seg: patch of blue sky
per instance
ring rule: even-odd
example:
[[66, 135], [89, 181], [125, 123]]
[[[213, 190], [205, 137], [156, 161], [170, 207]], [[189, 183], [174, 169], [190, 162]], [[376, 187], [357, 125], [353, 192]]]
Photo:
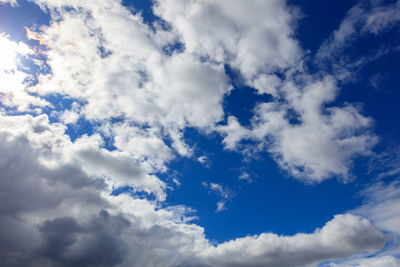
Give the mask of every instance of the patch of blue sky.
[[136, 199], [145, 199], [151, 201], [156, 201], [156, 197], [154, 194], [148, 193], [144, 191], [134, 188], [130, 186], [124, 186], [122, 187], [114, 188], [111, 193], [112, 196], [117, 196], [123, 194], [127, 194]]
[[366, 65], [355, 74], [355, 81], [341, 85], [341, 91], [335, 103], [360, 103], [364, 114], [372, 117], [375, 121], [374, 131], [385, 140], [400, 140], [400, 125], [392, 122], [398, 121], [398, 114], [400, 114], [400, 107], [397, 100], [400, 99], [400, 69], [397, 67], [400, 60], [400, 49], [398, 49]]
[[308, 0], [288, 0], [288, 4], [298, 7], [300, 7], [301, 15], [301, 19], [298, 21], [295, 36], [300, 42], [304, 50], [308, 50], [312, 53], [316, 52], [324, 40], [329, 37], [332, 32], [337, 29], [338, 26], [347, 13], [349, 9], [353, 7], [358, 2], [357, 0], [341, 1], [330, 1]]
[[[111, 151], [116, 149], [114, 145], [114, 141], [113, 138], [105, 135], [97, 129], [101, 126], [101, 122], [86, 119], [84, 115], [78, 114], [80, 116], [76, 122], [68, 124], [65, 124], [67, 128], [65, 132], [70, 138], [72, 142], [84, 135], [88, 135], [89, 136], [95, 134], [100, 134], [104, 142], [103, 147]], [[85, 102], [79, 99], [71, 98], [61, 94], [52, 94], [42, 97], [51, 104], [51, 106], [42, 108], [44, 114], [48, 115], [50, 123], [55, 123], [60, 122], [59, 112], [71, 109], [74, 102], [82, 106], [85, 105]], [[111, 122], [116, 122], [122, 120], [119, 118], [113, 118]]]
[[228, 65], [225, 65], [225, 72], [230, 80], [231, 83], [234, 88], [224, 99], [223, 106], [225, 115], [225, 119], [222, 123], [226, 123], [226, 118], [229, 116], [235, 116], [242, 126], [250, 126], [250, 121], [254, 114], [253, 110], [257, 104], [257, 103], [268, 102], [272, 100], [272, 96], [265, 94], [257, 94], [257, 91], [253, 88], [246, 86], [242, 83], [240, 75]]
[[33, 27], [45, 25], [49, 25], [50, 21], [50, 15], [42, 10], [41, 10], [39, 6], [29, 1], [21, 0], [17, 9], [8, 5], [2, 5], [0, 9], [0, 32], [6, 32], [15, 41], [20, 41], [29, 42], [26, 36], [26, 32], [25, 27]]
[[156, 21], [162, 21], [158, 18], [160, 17], [155, 16], [152, 10], [153, 5], [153, 1], [133, 0], [122, 0], [122, 4], [131, 10], [134, 14], [140, 13], [142, 17], [144, 22], [150, 26], [152, 26], [153, 22]]
[[[194, 130], [186, 131], [185, 140], [189, 143], [197, 144], [196, 150], [199, 155], [205, 155], [209, 158], [210, 168], [203, 165], [192, 158], [185, 158], [170, 163], [169, 168], [178, 171], [179, 186], [169, 193], [167, 197], [167, 204], [175, 205], [184, 204], [196, 209], [196, 215], [200, 218], [195, 222], [204, 227], [207, 237], [220, 242], [243, 236], [265, 232], [271, 232], [290, 235], [299, 232], [312, 232], [317, 227], [321, 227], [336, 214], [342, 213], [354, 208], [362, 203], [362, 199], [353, 196], [363, 187], [356, 183], [341, 183], [334, 178], [319, 184], [307, 185], [288, 176], [278, 168], [267, 152], [261, 153], [257, 158], [246, 158], [242, 155], [237, 153], [223, 150], [219, 136], [205, 136]], [[227, 209], [219, 213], [215, 212], [217, 203], [220, 199], [202, 186], [202, 182], [211, 182], [221, 184], [235, 192], [235, 196], [228, 200], [226, 204]], [[238, 178], [243, 172], [248, 172], [252, 180], [252, 184]]]

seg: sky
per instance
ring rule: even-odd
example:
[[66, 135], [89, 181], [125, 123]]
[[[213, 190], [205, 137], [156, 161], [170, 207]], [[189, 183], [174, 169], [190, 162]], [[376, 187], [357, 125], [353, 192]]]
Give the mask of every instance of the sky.
[[355, 266], [400, 266], [400, 104], [400, 0], [286, 0], [95, 0], [0, 0], [0, 266], [55, 267], [78, 266], [161, 267], [260, 266], [319, 266], [332, 267]]

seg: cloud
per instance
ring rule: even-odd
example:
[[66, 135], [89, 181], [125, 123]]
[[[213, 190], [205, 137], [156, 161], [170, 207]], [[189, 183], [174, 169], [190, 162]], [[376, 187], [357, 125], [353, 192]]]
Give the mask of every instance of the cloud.
[[[205, 237], [203, 228], [191, 223], [190, 209], [183, 207], [159, 208], [156, 203], [143, 199], [134, 199], [127, 195], [111, 196], [105, 179], [93, 176], [88, 176], [77, 166], [61, 164], [50, 168], [39, 161], [40, 148], [33, 148], [27, 138], [22, 136], [12, 138], [4, 132], [1, 136], [1, 186], [0, 227], [2, 261], [9, 266], [117, 266], [258, 266], [275, 266], [277, 262], [282, 266], [288, 266], [295, 262], [299, 264], [309, 264], [325, 260], [345, 257], [359, 251], [374, 251], [379, 249], [385, 241], [384, 235], [377, 231], [368, 220], [349, 214], [339, 215], [312, 234], [300, 234], [293, 236], [280, 236], [268, 233], [234, 240], [215, 246], [211, 245]], [[219, 186], [215, 184], [209, 184], [218, 191]]]
[[365, 199], [365, 203], [360, 207], [353, 212], [369, 219], [381, 230], [390, 232], [394, 233], [400, 237], [400, 181], [396, 180], [388, 184], [383, 183], [385, 182], [379, 182], [365, 189], [361, 194]]
[[[272, 234], [262, 234], [257, 236], [242, 238], [227, 242], [204, 252], [205, 256], [210, 262], [210, 266], [293, 266], [295, 265], [300, 266], [319, 262], [330, 257], [345, 257], [351, 254], [355, 249], [368, 250], [373, 251], [381, 247], [385, 239], [383, 235], [373, 228], [373, 226], [366, 220], [350, 214], [338, 215], [322, 228], [317, 230], [311, 234], [298, 234], [294, 236], [280, 236]], [[370, 231], [367, 235], [358, 235], [365, 230]]]
[[39, 42], [39, 45], [46, 46], [48, 45], [46, 41], [43, 37], [41, 33], [28, 28], [29, 27], [25, 27], [26, 33], [27, 38], [30, 40], [35, 40]]
[[[15, 137], [10, 136], [10, 132], [3, 136], [1, 153], [9, 157], [0, 157], [8, 160], [0, 165], [4, 192], [0, 195], [5, 199], [1, 214], [6, 231], [1, 233], [5, 242], [2, 251], [5, 260], [9, 266], [25, 264], [25, 266], [45, 265], [76, 266], [84, 265], [112, 266], [116, 264], [123, 266], [256, 266], [290, 266], [294, 263], [305, 265], [349, 256], [355, 252], [364, 251], [373, 252], [380, 249], [386, 238], [366, 220], [350, 214], [338, 215], [323, 227], [311, 234], [298, 234], [294, 236], [279, 236], [275, 234], [266, 233], [250, 237], [240, 238], [215, 246], [210, 245], [201, 227], [187, 222], [185, 210], [172, 208], [166, 209], [159, 208], [147, 200], [133, 199], [127, 195], [111, 196], [103, 193], [109, 192], [106, 179], [94, 176], [87, 176], [84, 165], [76, 165], [58, 164], [50, 168], [39, 160], [42, 149], [49, 151], [40, 142], [43, 138], [20, 128], [21, 133], [13, 130]], [[42, 121], [32, 123], [37, 135], [46, 135], [46, 122], [42, 116]], [[220, 184], [209, 183], [210, 189], [217, 191], [226, 201], [227, 193]], [[15, 236], [9, 236], [14, 233], [29, 233], [31, 243], [17, 240]], [[103, 244], [114, 244], [111, 249]], [[30, 140], [20, 134], [27, 133]], [[27, 259], [20, 255], [30, 255]], [[102, 257], [91, 257], [98, 254]]]
[[209, 160], [207, 156], [201, 156], [197, 158], [198, 162], [200, 162], [202, 164], [206, 164]]
[[0, 4], [10, 4], [12, 6], [17, 6], [18, 4], [17, 0], [0, 0]]
[[249, 173], [245, 172], [243, 172], [239, 175], [238, 179], [239, 177], [239, 180], [244, 180], [248, 182], [248, 183], [252, 183], [253, 181]]
[[221, 126], [217, 129], [225, 136], [223, 142], [226, 148], [235, 150], [239, 147], [242, 140], [253, 140], [259, 142], [258, 146], [271, 152], [278, 164], [293, 176], [302, 180], [310, 182], [319, 182], [334, 176], [338, 176], [347, 181], [351, 176], [349, 166], [351, 159], [357, 156], [370, 154], [373, 146], [377, 141], [377, 137], [369, 130], [373, 123], [372, 119], [362, 115], [357, 107], [349, 104], [341, 107], [326, 107], [326, 105], [334, 100], [337, 94], [338, 90], [335, 80], [331, 76], [327, 76], [320, 80], [306, 75], [302, 81], [295, 80], [287, 80], [281, 88], [284, 104], [276, 102], [262, 103], [256, 106], [254, 110], [255, 114], [251, 121], [251, 126], [246, 128], [242, 127], [235, 117], [229, 117], [227, 125]]
[[332, 264], [329, 266], [334, 267], [345, 266], [366, 267], [372, 267], [376, 266], [385, 267], [395, 267], [400, 265], [400, 261], [396, 258], [391, 256], [375, 256], [377, 257], [366, 258], [357, 260], [353, 260], [338, 264]]
[[9, 36], [4, 33], [0, 33], [0, 56], [2, 59], [0, 63], [0, 77], [1, 81], [0, 88], [0, 99], [5, 106], [14, 108], [20, 112], [36, 112], [38, 107], [43, 107], [51, 105], [47, 101], [31, 94], [28, 89], [27, 89], [33, 76], [21, 70], [20, 65], [21, 59], [31, 59], [35, 53], [29, 46], [22, 42], [14, 42]]
[[110, 186], [122, 186], [129, 185], [134, 187], [139, 190], [154, 194], [160, 200], [165, 199], [165, 183], [155, 176], [149, 173], [154, 171], [150, 164], [138, 160], [130, 156], [127, 152], [117, 150], [110, 151], [102, 147], [103, 143], [103, 139], [98, 133], [91, 136], [84, 135], [73, 142], [70, 139], [65, 133], [66, 127], [60, 123], [51, 124], [47, 116], [43, 115], [33, 117], [29, 115], [24, 116], [0, 116], [0, 120], [3, 126], [0, 132], [4, 132], [8, 134], [13, 138], [19, 135], [23, 135], [29, 142], [31, 146], [38, 150], [38, 158], [40, 162], [50, 167], [55, 167], [65, 164], [76, 166], [84, 171], [87, 175], [92, 176], [103, 177], [108, 180]]
[[35, 266], [25, 257], [35, 250], [40, 242], [40, 235], [36, 228], [37, 223], [50, 216], [55, 216], [78, 210], [93, 209], [97, 206], [110, 207], [100, 195], [106, 188], [104, 180], [98, 177], [90, 177], [77, 167], [65, 164], [55, 168], [48, 168], [38, 161], [39, 152], [31, 147], [26, 137], [20, 135], [12, 138], [7, 134], [1, 133], [1, 160], [0, 164], [1, 176], [0, 182], [1, 186], [0, 196], [1, 202], [0, 210], [1, 224], [1, 236], [0, 253], [2, 257], [2, 263], [11, 266]]
[[126, 252], [126, 245], [122, 240], [121, 236], [130, 225], [130, 222], [122, 216], [114, 216], [109, 214], [106, 210], [101, 210], [98, 215], [94, 215], [87, 224], [79, 224], [73, 217], [63, 217], [45, 221], [38, 227], [43, 239], [42, 243], [35, 254], [39, 257], [48, 259], [63, 266], [115, 266], [123, 261]]
[[[350, 9], [337, 30], [333, 32], [331, 36], [322, 44], [317, 53], [316, 56], [319, 61], [328, 61], [328, 64], [332, 64], [332, 61], [337, 64], [341, 64], [342, 66], [351, 65], [342, 55], [343, 51], [359, 38], [368, 35], [377, 35], [389, 30], [400, 22], [400, 1], [397, 1], [391, 4], [382, 5], [381, 1], [366, 1], [357, 5]], [[367, 60], [366, 58], [361, 58], [360, 62]], [[381, 51], [378, 52], [375, 56], [380, 56]], [[355, 63], [357, 66], [359, 63]], [[351, 75], [349, 72], [347, 75]]]
[[388, 239], [388, 241], [384, 248], [372, 257], [364, 254], [355, 255], [352, 259], [337, 262], [328, 266], [360, 266], [364, 267], [371, 266], [397, 266], [400, 264], [399, 260], [400, 252], [398, 245], [400, 234], [400, 189], [399, 180], [395, 179], [394, 181], [387, 183], [380, 181], [367, 187], [359, 193], [359, 197], [363, 198], [364, 202], [361, 206], [351, 211], [351, 213], [361, 216], [370, 220], [376, 227], [380, 231], [385, 232]]
[[[52, 70], [52, 76], [42, 77], [36, 91], [42, 94], [52, 93], [57, 88], [56, 92], [88, 101], [82, 113], [89, 119], [105, 119], [122, 116], [139, 123], [162, 126], [178, 130], [186, 126], [206, 127], [220, 120], [223, 114], [221, 103], [223, 97], [230, 89], [222, 65], [208, 63], [186, 54], [165, 54], [162, 48], [172, 40], [157, 41], [164, 32], [153, 33], [138, 15], [133, 15], [121, 6], [103, 1], [95, 5], [70, 1], [71, 6], [77, 8], [70, 12], [62, 10], [60, 14], [60, 20], [54, 21], [43, 34], [52, 46], [48, 53], [48, 63]], [[59, 7], [56, 2], [45, 3], [56, 12]], [[115, 32], [128, 30], [127, 34], [115, 36]], [[130, 43], [134, 49], [126, 48], [125, 43]], [[86, 12], [90, 12], [90, 18], [82, 16]], [[106, 56], [100, 50], [107, 51]]]
[[203, 182], [202, 185], [210, 190], [214, 192], [221, 198], [217, 203], [217, 207], [216, 212], [220, 212], [226, 209], [226, 204], [234, 195], [234, 193], [230, 190], [228, 188], [224, 187], [220, 184], [209, 182]]
[[154, 9], [155, 13], [168, 22], [178, 34], [188, 53], [208, 58], [213, 61], [229, 63], [233, 68], [238, 69], [249, 85], [260, 73], [269, 73], [281, 70], [291, 66], [300, 58], [302, 53], [297, 42], [293, 37], [294, 23], [299, 14], [295, 8], [287, 6], [284, 1], [251, 1], [250, 5], [239, 1], [204, 1], [200, 2], [188, 0], [158, 0]]

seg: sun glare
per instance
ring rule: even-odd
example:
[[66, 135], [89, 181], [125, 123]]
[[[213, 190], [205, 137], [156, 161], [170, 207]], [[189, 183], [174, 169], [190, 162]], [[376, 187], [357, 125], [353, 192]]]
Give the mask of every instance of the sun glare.
[[0, 100], [3, 104], [7, 105], [14, 106], [18, 103], [20, 105], [24, 104], [24, 101], [30, 96], [26, 94], [25, 84], [25, 80], [28, 76], [28, 74], [18, 68], [20, 56], [26, 56], [32, 53], [32, 50], [25, 43], [21, 42], [16, 42], [12, 41], [8, 35], [3, 32], [0, 36]]
[[18, 45], [15, 43], [11, 41], [4, 35], [0, 35], [0, 70], [6, 71], [15, 68], [16, 62], [16, 49]]
[[9, 39], [8, 35], [4, 34], [0, 34], [0, 70], [5, 71], [9, 71], [17, 68], [17, 59], [18, 55], [26, 55], [30, 53], [30, 50], [28, 46], [24, 43], [20, 42], [18, 43], [13, 41]]

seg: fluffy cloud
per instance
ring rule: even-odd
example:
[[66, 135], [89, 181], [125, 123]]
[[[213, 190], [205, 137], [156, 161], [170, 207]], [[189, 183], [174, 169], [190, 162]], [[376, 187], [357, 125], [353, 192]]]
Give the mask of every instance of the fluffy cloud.
[[0, 99], [5, 106], [16, 108], [18, 111], [25, 112], [29, 111], [34, 112], [38, 107], [49, 106], [48, 102], [40, 98], [30, 94], [26, 87], [30, 84], [31, 76], [19, 68], [21, 59], [26, 59], [29, 57], [34, 57], [34, 51], [21, 41], [19, 43], [12, 41], [8, 35], [1, 33], [0, 36], [0, 55], [1, 59], [0, 66], [0, 77], [1, 81], [0, 90]]
[[[211, 263], [209, 266], [300, 266], [319, 262], [330, 257], [344, 257], [351, 254], [355, 247], [362, 248], [362, 250], [373, 250], [379, 247], [385, 240], [384, 236], [374, 229], [370, 223], [366, 220], [349, 214], [337, 215], [322, 228], [317, 230], [311, 234], [298, 234], [294, 236], [279, 236], [272, 234], [263, 234], [253, 237], [248, 237], [227, 242], [204, 252], [204, 253]], [[361, 236], [359, 233], [367, 229], [373, 231], [368, 234]]]
[[284, 95], [285, 104], [273, 102], [259, 104], [255, 109], [255, 115], [252, 119], [250, 128], [243, 128], [234, 117], [229, 117], [227, 126], [220, 126], [218, 130], [226, 136], [223, 141], [228, 149], [237, 149], [241, 140], [246, 139], [254, 140], [267, 147], [281, 167], [285, 169], [293, 176], [310, 182], [323, 180], [336, 175], [346, 179], [350, 178], [349, 162], [353, 157], [361, 155], [368, 155], [372, 147], [377, 141], [377, 137], [370, 133], [369, 128], [372, 124], [372, 120], [362, 115], [355, 106], [349, 105], [342, 107], [325, 107], [328, 103], [334, 100], [338, 90], [335, 81], [332, 77], [328, 76], [319, 81], [307, 76], [302, 85], [296, 80], [286, 81], [281, 90]]
[[296, 9], [287, 6], [284, 1], [263, 1], [253, 0], [250, 4], [239, 1], [218, 1], [166, 0], [160, 0], [156, 2], [155, 13], [170, 23], [180, 36], [188, 52], [220, 62], [227, 62], [239, 70], [246, 79], [250, 82], [261, 73], [268, 73], [281, 70], [293, 65], [301, 56], [301, 51], [296, 40], [292, 38], [294, 26], [294, 20], [297, 15]]
[[[355, 157], [368, 154], [378, 139], [367, 131], [372, 125], [372, 121], [361, 114], [357, 108], [351, 105], [325, 108], [326, 104], [333, 102], [339, 91], [334, 77], [327, 75], [323, 77], [312, 76], [299, 69], [302, 52], [296, 40], [292, 37], [297, 11], [282, 1], [252, 1], [250, 5], [237, 1], [226, 3], [183, 1], [157, 1], [154, 7], [155, 13], [168, 23], [171, 28], [166, 30], [155, 21], [154, 31], [137, 15], [132, 14], [118, 3], [101, 1], [96, 3], [73, 1], [64, 2], [42, 0], [36, 2], [49, 8], [54, 22], [41, 34], [51, 48], [47, 53], [47, 63], [51, 68], [51, 74], [41, 77], [33, 90], [40, 95], [56, 93], [79, 99], [85, 103], [79, 110], [87, 119], [104, 121], [114, 118], [122, 118], [127, 121], [126, 128], [132, 123], [147, 130], [146, 136], [156, 136], [151, 145], [148, 137], [131, 139], [130, 144], [147, 142], [146, 153], [156, 150], [148, 148], [158, 142], [159, 149], [164, 145], [162, 139], [168, 137], [172, 139], [172, 148], [181, 155], [190, 156], [192, 151], [183, 141], [182, 132], [185, 127], [192, 126], [208, 131], [216, 129], [224, 135], [224, 143], [228, 149], [236, 149], [238, 143], [244, 139], [259, 141], [258, 149], [268, 149], [281, 167], [297, 178], [309, 181], [320, 181], [335, 176], [350, 178], [350, 162]], [[274, 96], [274, 103], [263, 103], [255, 107], [251, 130], [244, 128], [232, 117], [228, 118], [228, 124], [215, 127], [224, 117], [222, 102], [231, 89], [224, 65], [239, 71], [245, 83], [256, 88], [260, 94], [268, 93]], [[173, 157], [165, 152], [161, 158], [153, 159], [152, 164], [160, 169]], [[74, 122], [78, 118], [75, 110], [63, 112], [61, 119], [65, 122]], [[152, 156], [143, 154], [144, 147], [130, 145], [126, 147], [143, 150], [139, 153], [147, 158]], [[208, 21], [219, 27], [206, 27], [203, 21]], [[183, 46], [182, 50], [170, 48], [179, 45], [178, 39]], [[285, 79], [278, 78], [274, 73], [282, 73]], [[126, 137], [115, 137], [118, 142]], [[68, 5], [73, 9], [62, 9]], [[124, 32], [116, 36], [114, 32]]]
[[[142, 22], [141, 17], [134, 15], [117, 3], [104, 1], [94, 4], [73, 1], [60, 3], [51, 1], [47, 4], [59, 18], [53, 22], [43, 34], [52, 48], [48, 53], [48, 63], [53, 71], [50, 76], [42, 77], [35, 91], [41, 94], [56, 92], [87, 101], [82, 113], [89, 119], [105, 119], [122, 116], [139, 123], [179, 129], [188, 125], [193, 126], [206, 127], [220, 120], [223, 115], [221, 103], [223, 97], [230, 89], [221, 64], [205, 63], [187, 54], [165, 54], [163, 48], [171, 43], [162, 40], [163, 31], [153, 33], [148, 26]], [[74, 11], [56, 13], [63, 6], [69, 4], [74, 7]], [[125, 32], [116, 36], [114, 32]], [[124, 44], [130, 43], [129, 47]]]
[[369, 219], [376, 226], [379, 231], [384, 231], [389, 239], [390, 239], [383, 250], [373, 257], [363, 257], [363, 254], [356, 256], [349, 260], [341, 261], [337, 263], [333, 263], [329, 266], [358, 266], [362, 267], [375, 266], [399, 266], [400, 264], [399, 258], [400, 254], [400, 251], [397, 244], [398, 244], [400, 237], [400, 204], [400, 191], [399, 180], [397, 179], [388, 183], [381, 181], [367, 187], [367, 188], [360, 192], [359, 196], [364, 198], [364, 204], [350, 212]]
[[[56, 166], [49, 166], [40, 160], [42, 147], [17, 131], [14, 135], [4, 132], [1, 135], [1, 160], [0, 165], [1, 175], [1, 229], [0, 227], [2, 261], [9, 266], [117, 266], [232, 266], [232, 264], [247, 266], [260, 264], [264, 266], [275, 265], [277, 261], [290, 266], [292, 261], [306, 264], [334, 258], [344, 257], [358, 251], [373, 251], [380, 248], [386, 239], [366, 220], [349, 214], [337, 216], [322, 228], [311, 234], [301, 234], [291, 237], [283, 237], [273, 234], [262, 234], [258, 236], [242, 238], [215, 246], [211, 245], [205, 237], [203, 228], [190, 223], [190, 210], [183, 208], [158, 208], [156, 204], [143, 199], [134, 199], [126, 195], [111, 196], [107, 180], [102, 177], [87, 175], [82, 166], [68, 163], [60, 163]], [[231, 257], [240, 253], [241, 257], [237, 258]]]
[[120, 150], [110, 151], [102, 147], [103, 143], [102, 137], [97, 134], [90, 136], [83, 136], [72, 142], [69, 137], [64, 132], [67, 128], [60, 123], [50, 124], [47, 115], [42, 115], [34, 117], [28, 115], [23, 116], [0, 116], [0, 121], [4, 127], [0, 131], [9, 135], [11, 139], [15, 138], [20, 135], [24, 135], [32, 147], [38, 151], [38, 160], [46, 166], [51, 167], [57, 167], [61, 164], [71, 164], [80, 168], [88, 175], [93, 176], [103, 177], [109, 181], [110, 186], [120, 186], [129, 185], [134, 186], [137, 190], [141, 190], [154, 194], [160, 199], [165, 199], [165, 183], [152, 174], [148, 174], [154, 170], [150, 165], [131, 157], [129, 153]]

